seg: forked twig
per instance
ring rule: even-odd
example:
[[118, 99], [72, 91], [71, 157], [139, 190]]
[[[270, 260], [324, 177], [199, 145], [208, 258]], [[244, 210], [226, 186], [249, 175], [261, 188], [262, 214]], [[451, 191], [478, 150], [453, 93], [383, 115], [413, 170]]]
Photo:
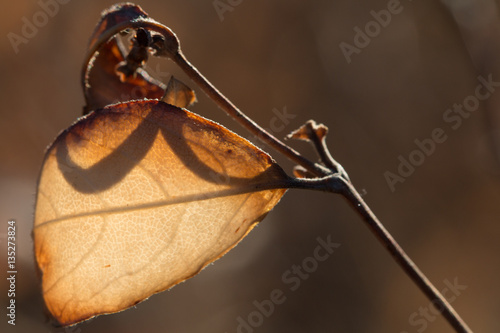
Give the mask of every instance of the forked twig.
[[[324, 190], [342, 194], [363, 219], [366, 224], [407, 274], [430, 300], [436, 303], [437, 307], [441, 308], [443, 315], [455, 330], [462, 333], [472, 332], [464, 321], [449, 303], [409, 257], [377, 218], [361, 197], [349, 179], [342, 166], [332, 158], [326, 147], [324, 140], [316, 138], [313, 142], [321, 158], [333, 173], [339, 173], [338, 177], [330, 178], [334, 184]], [[248, 125], [247, 117], [238, 109], [223, 95], [217, 90], [185, 59], [180, 52], [172, 60], [182, 68], [193, 81], [199, 85], [216, 104], [248, 129], [253, 127]], [[271, 146], [293, 161], [297, 162], [311, 173], [317, 175], [323, 171], [311, 162], [302, 163], [304, 158], [286, 145], [276, 139], [262, 128], [258, 127], [259, 133], [255, 133], [255, 129], [250, 131], [254, 134], [258, 134]]]
[[314, 163], [269, 133], [242, 112], [204, 77], [186, 58], [181, 51], [177, 37], [169, 28], [153, 20], [144, 18], [120, 23], [111, 28], [101, 35], [99, 40], [95, 42], [87, 57], [82, 70], [82, 81], [85, 91], [85, 79], [88, 69], [87, 64], [101, 46], [118, 33], [126, 29], [145, 29], [157, 34], [152, 40], [150, 47], [153, 51], [153, 55], [167, 57], [173, 61], [222, 109], [253, 134], [257, 135], [273, 148], [304, 168], [296, 174], [315, 178], [302, 179], [291, 178], [284, 184], [279, 185], [291, 188], [299, 188], [319, 190], [342, 194], [352, 207], [362, 218], [365, 223], [400, 266], [422, 291], [442, 312], [444, 317], [457, 332], [472, 332], [468, 326], [453, 308], [402, 249], [373, 213], [357, 191], [343, 168], [331, 155], [327, 147], [325, 139], [327, 128], [312, 121], [308, 122], [300, 129], [291, 134], [292, 137], [307, 140], [312, 143], [319, 155], [321, 163]]

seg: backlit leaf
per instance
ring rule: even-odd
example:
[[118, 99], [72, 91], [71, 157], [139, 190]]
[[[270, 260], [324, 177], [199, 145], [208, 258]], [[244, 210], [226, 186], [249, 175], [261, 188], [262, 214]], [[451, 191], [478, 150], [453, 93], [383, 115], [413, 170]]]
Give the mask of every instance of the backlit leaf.
[[169, 104], [183, 108], [187, 108], [196, 102], [195, 92], [182, 82], [178, 80], [173, 76], [171, 76], [170, 80], [169, 80], [163, 101]]
[[57, 321], [65, 326], [98, 315], [123, 310], [198, 273], [203, 267], [220, 257], [238, 243], [277, 203], [286, 191], [280, 188], [288, 176], [268, 155], [247, 141], [221, 126], [185, 110], [157, 101], [146, 100], [117, 104], [92, 112], [61, 133], [46, 153], [39, 180], [35, 213], [34, 242], [36, 259], [42, 278], [43, 295], [47, 308]]

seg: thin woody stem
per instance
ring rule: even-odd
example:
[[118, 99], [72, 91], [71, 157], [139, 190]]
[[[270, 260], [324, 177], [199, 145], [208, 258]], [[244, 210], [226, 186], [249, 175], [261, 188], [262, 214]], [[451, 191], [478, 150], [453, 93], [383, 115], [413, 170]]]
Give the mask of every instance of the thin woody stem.
[[148, 28], [163, 35], [167, 46], [158, 53], [162, 56], [167, 56], [179, 66], [218, 106], [250, 132], [258, 137], [289, 159], [302, 166], [312, 173], [317, 176], [325, 176], [332, 173], [329, 169], [319, 164], [312, 162], [290, 147], [269, 133], [241, 111], [209, 82], [184, 56], [180, 49], [178, 40], [174, 33], [167, 27], [153, 20], [134, 20], [120, 23], [109, 29], [102, 34], [87, 54], [82, 71], [82, 85], [87, 103], [87, 95], [86, 78], [89, 69], [88, 65], [94, 54], [101, 46], [118, 33], [126, 29], [133, 28]]
[[365, 223], [368, 227], [376, 236], [389, 252], [399, 265], [412, 280], [428, 298], [435, 304], [437, 308], [441, 309], [442, 314], [448, 322], [457, 332], [464, 333], [471, 333], [472, 331], [449, 303], [399, 245], [371, 210], [354, 187], [350, 181], [344, 181], [343, 195], [354, 209], [361, 215]]
[[342, 194], [353, 208], [356, 211], [362, 216], [363, 220], [367, 226], [375, 235], [388, 251], [396, 262], [427, 297], [434, 303], [437, 308], [441, 310], [442, 314], [455, 331], [461, 333], [471, 333], [472, 331], [465, 322], [449, 303], [405, 252], [378, 219], [365, 202], [349, 180], [347, 180], [338, 174], [334, 174], [326, 177], [311, 179], [289, 179], [279, 185], [284, 185], [288, 188], [296, 188], [325, 191], [329, 192]]
[[[335, 168], [334, 172], [339, 172], [342, 177], [332, 176], [334, 186], [322, 187], [325, 182], [309, 182], [310, 188], [330, 191], [336, 193], [340, 192], [363, 218], [363, 220], [400, 266], [428, 298], [441, 308], [443, 316], [456, 331], [462, 333], [468, 333], [472, 332], [463, 320], [458, 314], [403, 250], [373, 213], [363, 200], [348, 178], [341, 165], [332, 158], [323, 139], [314, 144], [324, 154], [323, 158], [327, 159]], [[254, 134], [264, 137], [269, 144], [289, 158], [295, 161], [319, 177], [323, 171], [317, 168], [317, 165], [304, 158], [300, 154], [266, 132], [240, 111], [214, 87], [187, 61], [180, 51], [172, 60], [184, 70], [196, 84], [200, 86], [210, 98], [216, 102], [220, 107]], [[297, 182], [295, 187], [307, 188], [306, 183], [302, 184]], [[337, 181], [342, 181], [344, 186], [340, 189]]]
[[128, 28], [145, 28], [162, 34], [165, 39], [165, 47], [156, 49], [157, 55], [169, 57], [223, 110], [248, 130], [288, 158], [303, 167], [312, 174], [318, 177], [313, 179], [302, 179], [290, 178], [271, 185], [275, 188], [297, 188], [319, 190], [342, 194], [396, 261], [428, 298], [440, 308], [444, 317], [457, 332], [464, 333], [472, 332], [463, 320], [408, 256], [381, 223], [363, 200], [352, 184], [341, 165], [334, 160], [327, 148], [324, 138], [313, 138], [313, 143], [323, 162], [327, 167], [310, 161], [269, 133], [244, 114], [210, 83], [184, 56], [180, 50], [178, 40], [174, 33], [167, 27], [153, 20], [137, 20], [120, 23], [103, 33], [95, 43], [87, 56], [82, 72], [82, 84], [87, 98], [86, 76], [89, 69], [89, 63], [97, 50], [118, 32]]
[[294, 138], [309, 141], [313, 145], [319, 156], [324, 165], [335, 173], [340, 174], [344, 179], [349, 180], [349, 177], [343, 167], [331, 155], [326, 143], [326, 135], [328, 131], [328, 128], [322, 124], [318, 124], [313, 120], [308, 120], [302, 127], [288, 135], [288, 138]]
[[243, 126], [247, 130], [261, 139], [273, 148], [291, 160], [305, 168], [316, 176], [324, 176], [331, 173], [328, 169], [319, 164], [312, 162], [265, 130], [242, 112], [228, 99], [213, 86], [183, 55], [180, 49], [171, 59], [217, 104], [220, 108]]

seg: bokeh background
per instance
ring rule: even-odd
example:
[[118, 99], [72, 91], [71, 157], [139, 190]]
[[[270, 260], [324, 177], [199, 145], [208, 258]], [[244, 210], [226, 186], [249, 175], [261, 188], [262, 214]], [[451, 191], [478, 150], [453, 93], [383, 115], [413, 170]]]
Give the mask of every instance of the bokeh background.
[[[274, 132], [280, 138], [311, 118], [330, 126], [328, 143], [335, 158], [342, 163], [372, 209], [440, 291], [454, 281], [466, 287], [451, 303], [476, 332], [500, 332], [500, 177], [499, 151], [500, 125], [500, 89], [492, 94], [454, 130], [442, 117], [447, 110], [475, 93], [479, 75], [500, 82], [500, 27], [498, 2], [490, 0], [428, 1], [402, 0], [388, 23], [348, 62], [339, 45], [343, 42], [354, 45], [355, 27], [362, 29], [373, 19], [372, 11], [386, 10], [390, 1], [284, 1], [212, 1], [138, 1], [152, 17], [170, 27], [180, 37], [182, 49], [190, 61], [231, 100], [264, 127], [270, 127], [277, 109], [295, 116]], [[0, 203], [1, 267], [6, 270], [5, 235], [9, 218], [17, 220], [17, 318], [15, 327], [6, 324], [7, 283], [1, 278], [2, 332], [346, 332], [445, 332], [452, 331], [440, 316], [418, 314], [431, 306], [340, 196], [293, 190], [241, 244], [197, 276], [122, 313], [97, 318], [70, 329], [53, 328], [46, 323], [33, 262], [31, 233], [36, 181], [46, 146], [82, 113], [83, 100], [79, 76], [88, 40], [101, 12], [114, 1], [75, 0], [59, 5], [58, 12], [15, 52], [6, 34], [12, 32], [21, 36], [24, 16], [30, 22], [48, 0], [4, 1], [0, 15], [0, 103]], [[418, 148], [414, 140], [428, 139], [435, 128], [441, 128], [447, 137], [405, 181], [390, 189], [384, 173], [397, 173], [400, 155], [405, 159]], [[312, 255], [318, 238], [328, 238], [341, 246], [292, 292], [282, 278], [283, 273]], [[198, 90], [198, 102], [191, 110], [247, 135]], [[286, 301], [276, 306], [273, 313], [257, 323], [255, 301], [268, 300], [273, 289], [283, 290]], [[159, 78], [166, 80], [168, 74], [180, 72], [164, 59], [151, 65]], [[308, 157], [316, 158], [309, 145], [299, 142], [289, 142]], [[269, 151], [289, 173], [293, 165], [273, 151]], [[255, 327], [239, 328], [239, 316], [247, 322], [250, 314]], [[190, 81], [179, 73], [178, 77], [190, 85]]]

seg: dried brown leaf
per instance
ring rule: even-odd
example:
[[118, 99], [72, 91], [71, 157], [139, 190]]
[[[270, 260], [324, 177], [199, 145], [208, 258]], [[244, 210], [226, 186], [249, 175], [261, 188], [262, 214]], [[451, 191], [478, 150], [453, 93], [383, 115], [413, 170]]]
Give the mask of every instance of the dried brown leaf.
[[36, 259], [42, 278], [43, 295], [47, 308], [59, 323], [68, 325], [99, 315], [123, 310], [198, 273], [203, 267], [217, 259], [237, 244], [277, 203], [285, 192], [280, 186], [288, 177], [269, 156], [244, 139], [221, 126], [185, 110], [157, 101], [136, 101], [114, 105], [92, 112], [61, 133], [47, 151], [39, 178], [33, 235]]
[[116, 4], [102, 12], [100, 20], [96, 26], [92, 35], [91, 36], [88, 49], [91, 50], [94, 46], [101, 36], [114, 27], [122, 23], [129, 22], [140, 19], [144, 19], [148, 17], [148, 15], [141, 7], [131, 3], [123, 3], [119, 4]]
[[[83, 74], [84, 92], [87, 104], [83, 114], [110, 104], [138, 99], [161, 99], [165, 92], [166, 86], [161, 82], [153, 78], [142, 68], [137, 69], [136, 74], [126, 77], [120, 76], [116, 69], [125, 59], [127, 51], [117, 37], [112, 37], [98, 49], [96, 53], [89, 59], [89, 63], [85, 65], [85, 70]], [[138, 6], [128, 3], [115, 5], [103, 12], [99, 21], [90, 39], [88, 50], [92, 52], [98, 41], [116, 26], [125, 23], [140, 19], [144, 19], [149, 16]]]
[[195, 92], [182, 82], [178, 80], [173, 76], [171, 76], [166, 89], [165, 95], [162, 100], [167, 103], [179, 107], [183, 108], [187, 108], [196, 102], [196, 97]]
[[165, 92], [166, 86], [161, 82], [153, 78], [143, 69], [138, 69], [135, 76], [131, 76], [121, 80], [116, 71], [116, 67], [125, 59], [124, 52], [120, 46], [118, 40], [114, 37], [100, 48], [98, 54], [92, 60], [87, 73], [85, 91], [87, 102], [86, 113], [92, 110], [116, 103], [139, 99], [161, 99]]

